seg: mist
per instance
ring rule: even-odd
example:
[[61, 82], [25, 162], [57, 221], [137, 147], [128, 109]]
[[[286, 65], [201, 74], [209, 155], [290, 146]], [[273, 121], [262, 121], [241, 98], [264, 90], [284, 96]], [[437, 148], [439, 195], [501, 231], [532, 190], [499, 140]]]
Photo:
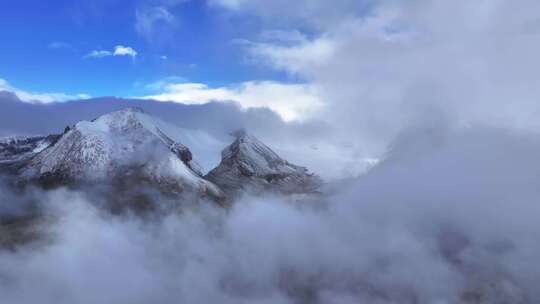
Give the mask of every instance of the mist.
[[[0, 217], [29, 219], [28, 231], [16, 226], [0, 226], [5, 236], [16, 230], [25, 242], [11, 242], [0, 250], [0, 293], [5, 303], [131, 303], [334, 303], [417, 304], [540, 303], [538, 258], [540, 254], [540, 184], [539, 63], [540, 43], [539, 2], [530, 0], [508, 1], [339, 1], [309, 0], [290, 1], [212, 0], [207, 3], [223, 20], [233, 20], [236, 27], [248, 26], [248, 37], [239, 43], [247, 63], [279, 73], [279, 77], [302, 83], [320, 94], [321, 110], [303, 120], [286, 122], [268, 108], [243, 109], [232, 100], [196, 105], [108, 97], [48, 104], [28, 104], [9, 93], [0, 92], [0, 136], [60, 133], [65, 126], [129, 106], [137, 106], [161, 120], [160, 126], [178, 142], [185, 143], [207, 171], [219, 162], [220, 150], [232, 141], [229, 132], [246, 128], [294, 164], [305, 165], [326, 181], [315, 198], [304, 200], [268, 193], [243, 196], [225, 209], [203, 199], [186, 205], [150, 189], [139, 189], [158, 206], [144, 215], [128, 208], [112, 213], [107, 200], [116, 200], [113, 188], [88, 186], [47, 190], [30, 188], [23, 192], [13, 190], [10, 179], [0, 179]], [[130, 207], [132, 198], [124, 196], [114, 203]]]
[[0, 255], [0, 290], [6, 303], [89, 303], [104, 302], [127, 303], [215, 302], [230, 303], [461, 303], [536, 303], [540, 298], [536, 285], [540, 272], [535, 262], [540, 250], [535, 241], [538, 237], [538, 177], [540, 169], [535, 160], [540, 150], [540, 142], [534, 134], [480, 127], [461, 129], [430, 126], [405, 132], [394, 143], [382, 162], [361, 178], [337, 187], [338, 191], [316, 203], [293, 203], [286, 198], [273, 196], [245, 197], [227, 211], [210, 204], [203, 204], [180, 213], [172, 213], [151, 221], [129, 213], [114, 216], [98, 207], [97, 197], [88, 192], [60, 189], [45, 193], [40, 200], [44, 215], [51, 217], [45, 233], [50, 241], [44, 244], [18, 247], [13, 251], [2, 251]]

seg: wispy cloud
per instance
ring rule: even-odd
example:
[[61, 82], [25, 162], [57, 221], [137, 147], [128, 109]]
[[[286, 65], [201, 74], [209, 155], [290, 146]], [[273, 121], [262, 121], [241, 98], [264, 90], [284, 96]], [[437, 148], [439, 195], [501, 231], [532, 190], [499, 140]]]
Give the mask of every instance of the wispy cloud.
[[113, 54], [112, 52], [104, 50], [93, 50], [84, 57], [87, 58], [100, 58], [110, 56], [114, 55]]
[[176, 19], [174, 15], [164, 6], [158, 6], [154, 7], [141, 7], [137, 8], [135, 16], [136, 16], [135, 30], [142, 36], [148, 40], [152, 40], [155, 36], [156, 31], [156, 27], [163, 26], [171, 26], [176, 23]]
[[100, 58], [112, 56], [128, 56], [133, 58], [133, 59], [137, 56], [138, 52], [136, 51], [131, 47], [119, 45], [117, 45], [112, 51], [106, 50], [94, 50], [89, 53], [84, 57], [87, 58]]
[[92, 97], [86, 94], [80, 94], [72, 95], [64, 93], [52, 92], [54, 93], [42, 93], [30, 92], [16, 88], [11, 85], [4, 79], [0, 78], [0, 91], [8, 91], [13, 93], [22, 101], [32, 103], [45, 103], [58, 102], [70, 100], [83, 99], [87, 99]]
[[316, 91], [312, 86], [305, 84], [291, 84], [272, 81], [250, 81], [235, 85], [212, 88], [205, 84], [201, 83], [192, 83], [180, 82], [174, 83], [166, 81], [161, 81], [149, 85], [148, 88], [160, 91], [158, 94], [142, 97], [149, 99], [154, 99], [160, 101], [172, 101], [187, 104], [202, 104], [214, 101], [233, 101], [239, 104], [243, 108], [254, 108], [263, 107], [268, 108], [279, 114], [285, 121], [302, 120], [309, 117], [323, 106]]

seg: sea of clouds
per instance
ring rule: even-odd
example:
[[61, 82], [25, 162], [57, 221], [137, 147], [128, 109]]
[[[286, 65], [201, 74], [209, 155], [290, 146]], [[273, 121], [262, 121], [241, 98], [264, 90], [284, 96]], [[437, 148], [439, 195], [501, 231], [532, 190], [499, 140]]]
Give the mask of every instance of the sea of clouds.
[[[283, 71], [316, 87], [327, 107], [319, 116], [301, 123], [285, 123], [267, 110], [240, 111], [230, 105], [214, 104], [187, 107], [177, 112], [179, 105], [144, 103], [149, 112], [185, 128], [201, 129], [226, 143], [226, 133], [242, 126], [282, 149], [317, 172], [334, 171], [321, 203], [299, 205], [279, 197], [245, 197], [226, 211], [210, 204], [153, 219], [127, 214], [113, 216], [99, 208], [99, 197], [85, 191], [77, 192], [64, 189], [21, 195], [2, 190], [2, 213], [15, 214], [26, 200], [38, 201], [41, 212], [48, 220], [38, 226], [49, 241], [0, 252], [0, 293], [5, 303], [454, 303], [539, 303], [540, 268], [536, 260], [540, 256], [538, 215], [540, 211], [540, 127], [538, 118], [540, 31], [540, 3], [531, 0], [509, 1], [337, 1], [250, 1], [213, 0], [212, 4], [237, 14], [258, 18], [269, 28], [276, 23], [287, 28], [304, 29], [307, 33], [292, 41], [283, 31], [277, 40], [257, 39], [244, 44], [250, 58], [271, 68]], [[69, 103], [52, 106], [23, 106], [18, 103], [2, 104], [3, 113], [20, 113], [0, 120], [0, 130], [6, 133], [22, 130], [32, 133], [42, 125], [57, 130], [68, 121], [50, 119], [41, 113], [62, 113], [74, 120], [90, 109], [97, 114], [109, 111], [112, 103]], [[375, 157], [380, 162], [364, 174], [345, 174], [352, 161]], [[295, 144], [311, 148], [295, 154]], [[33, 114], [34, 125], [20, 118]]]
[[[154, 218], [128, 214], [112, 215], [99, 207], [99, 197], [90, 192], [59, 189], [32, 196], [40, 205], [42, 217], [49, 219], [37, 225], [45, 240], [18, 247], [15, 251], [0, 251], [0, 290], [5, 303], [211, 303], [536, 303], [540, 298], [536, 286], [540, 273], [535, 261], [540, 252], [537, 215], [540, 211], [538, 185], [540, 141], [534, 135], [482, 128], [450, 129], [430, 125], [403, 133], [381, 163], [362, 177], [338, 185], [320, 202], [293, 203], [281, 197], [245, 197], [228, 211], [207, 202], [195, 208]], [[28, 196], [6, 195], [3, 190], [3, 207], [23, 202]]]

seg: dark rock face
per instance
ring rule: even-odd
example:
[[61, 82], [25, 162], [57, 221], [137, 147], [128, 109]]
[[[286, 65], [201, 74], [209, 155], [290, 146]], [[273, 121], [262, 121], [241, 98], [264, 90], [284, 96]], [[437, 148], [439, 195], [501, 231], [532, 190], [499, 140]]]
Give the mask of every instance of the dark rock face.
[[220, 164], [206, 175], [206, 179], [210, 180], [226, 192], [229, 197], [237, 197], [241, 192], [246, 191], [255, 194], [265, 191], [269, 191], [284, 194], [302, 194], [315, 193], [322, 183], [320, 178], [303, 167], [292, 164], [283, 159], [268, 147], [253, 136], [249, 135], [244, 132], [239, 132], [236, 140], [229, 146], [222, 151], [222, 160]]
[[197, 163], [193, 161], [193, 156], [189, 148], [182, 144], [174, 141], [164, 134], [161, 130], [157, 129], [157, 131], [160, 137], [169, 148], [171, 152], [177, 156], [185, 165], [198, 175], [202, 177], [203, 176], [201, 167]]

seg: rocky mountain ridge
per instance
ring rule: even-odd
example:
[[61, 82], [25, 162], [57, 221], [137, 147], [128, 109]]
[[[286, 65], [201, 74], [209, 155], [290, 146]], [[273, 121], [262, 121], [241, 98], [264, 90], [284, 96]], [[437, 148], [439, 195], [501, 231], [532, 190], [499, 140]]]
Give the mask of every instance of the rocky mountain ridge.
[[223, 150], [221, 163], [204, 177], [201, 167], [195, 160], [189, 148], [165, 134], [156, 123], [155, 119], [138, 108], [128, 108], [103, 115], [91, 121], [82, 121], [65, 129], [63, 134], [44, 137], [13, 138], [0, 141], [0, 167], [9, 170], [20, 183], [32, 182], [48, 186], [62, 186], [77, 183], [94, 183], [98, 182], [121, 183], [125, 189], [136, 188], [140, 181], [168, 193], [196, 195], [220, 202], [231, 201], [244, 192], [256, 194], [266, 191], [284, 194], [305, 193], [315, 192], [320, 183], [320, 179], [305, 168], [290, 164], [253, 136], [246, 133], [239, 134], [232, 144]]

